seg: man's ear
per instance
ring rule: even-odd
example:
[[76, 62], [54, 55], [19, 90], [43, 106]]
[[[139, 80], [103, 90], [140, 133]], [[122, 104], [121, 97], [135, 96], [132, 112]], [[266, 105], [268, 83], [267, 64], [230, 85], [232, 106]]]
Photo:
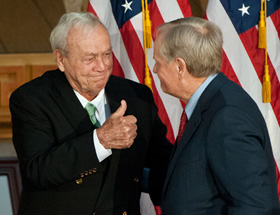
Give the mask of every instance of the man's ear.
[[64, 57], [60, 50], [56, 49], [54, 51], [54, 55], [56, 59], [57, 64], [59, 69], [63, 72], [65, 71], [64, 65], [63, 63]]
[[178, 72], [179, 78], [181, 81], [184, 75], [187, 70], [187, 67], [185, 62], [182, 58], [178, 57], [174, 60], [176, 61]]

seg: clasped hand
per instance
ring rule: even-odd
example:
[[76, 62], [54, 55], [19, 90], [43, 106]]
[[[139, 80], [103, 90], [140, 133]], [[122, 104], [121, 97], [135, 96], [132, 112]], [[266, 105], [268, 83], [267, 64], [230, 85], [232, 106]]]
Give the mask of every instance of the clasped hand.
[[129, 148], [133, 143], [137, 135], [137, 124], [136, 126], [137, 118], [132, 115], [124, 116], [125, 113], [127, 108], [127, 104], [125, 100], [122, 100], [121, 103], [120, 107], [107, 119], [101, 127], [96, 130], [97, 135], [100, 142], [103, 146], [104, 148], [109, 149], [120, 149]]

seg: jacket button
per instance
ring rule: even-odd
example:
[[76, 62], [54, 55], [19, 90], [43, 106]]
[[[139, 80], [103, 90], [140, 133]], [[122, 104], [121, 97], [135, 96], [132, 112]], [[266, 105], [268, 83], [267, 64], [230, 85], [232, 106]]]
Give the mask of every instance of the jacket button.
[[138, 183], [139, 182], [139, 178], [137, 177], [135, 177], [134, 180], [135, 183]]
[[76, 180], [76, 184], [78, 184], [78, 185], [82, 183], [83, 181], [83, 179], [81, 178]]

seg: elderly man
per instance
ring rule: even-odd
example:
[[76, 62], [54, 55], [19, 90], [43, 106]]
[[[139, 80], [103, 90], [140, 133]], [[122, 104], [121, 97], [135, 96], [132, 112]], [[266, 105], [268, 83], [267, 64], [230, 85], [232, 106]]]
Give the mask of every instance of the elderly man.
[[154, 54], [155, 64], [153, 72], [157, 74], [160, 80], [163, 91], [182, 100], [187, 104], [183, 111], [180, 129], [169, 166], [163, 192], [161, 209], [163, 215], [257, 215], [280, 214], [277, 191], [275, 167], [269, 136], [265, 122], [256, 104], [243, 89], [231, 81], [223, 74], [219, 72], [222, 60], [222, 34], [219, 28], [213, 23], [199, 18], [189, 17], [164, 24], [159, 28], [154, 48]]
[[50, 41], [59, 69], [47, 72], [40, 77], [20, 87], [11, 95], [10, 102], [13, 130], [13, 141], [18, 156], [22, 178], [23, 187], [18, 214], [35, 215], [79, 215], [100, 214], [105, 215], [140, 214], [139, 201], [144, 167], [149, 168], [148, 190], [154, 203], [158, 205], [161, 190], [164, 180], [164, 174], [168, 163], [171, 145], [166, 138], [166, 128], [159, 119], [151, 91], [143, 85], [111, 75], [113, 64], [110, 37], [106, 29], [100, 21], [90, 13], [69, 13], [62, 16], [58, 24], [51, 33]]

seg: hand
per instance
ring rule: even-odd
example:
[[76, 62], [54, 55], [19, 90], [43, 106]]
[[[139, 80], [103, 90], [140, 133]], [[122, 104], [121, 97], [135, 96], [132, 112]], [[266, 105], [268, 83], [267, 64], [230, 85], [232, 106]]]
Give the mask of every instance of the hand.
[[100, 142], [103, 146], [104, 148], [109, 149], [120, 149], [129, 148], [133, 143], [137, 135], [137, 124], [136, 126], [137, 118], [132, 115], [124, 116], [125, 113], [127, 108], [127, 104], [125, 100], [121, 100], [121, 105], [117, 110], [117, 111], [110, 116], [104, 123], [101, 127], [96, 130], [97, 135]]

